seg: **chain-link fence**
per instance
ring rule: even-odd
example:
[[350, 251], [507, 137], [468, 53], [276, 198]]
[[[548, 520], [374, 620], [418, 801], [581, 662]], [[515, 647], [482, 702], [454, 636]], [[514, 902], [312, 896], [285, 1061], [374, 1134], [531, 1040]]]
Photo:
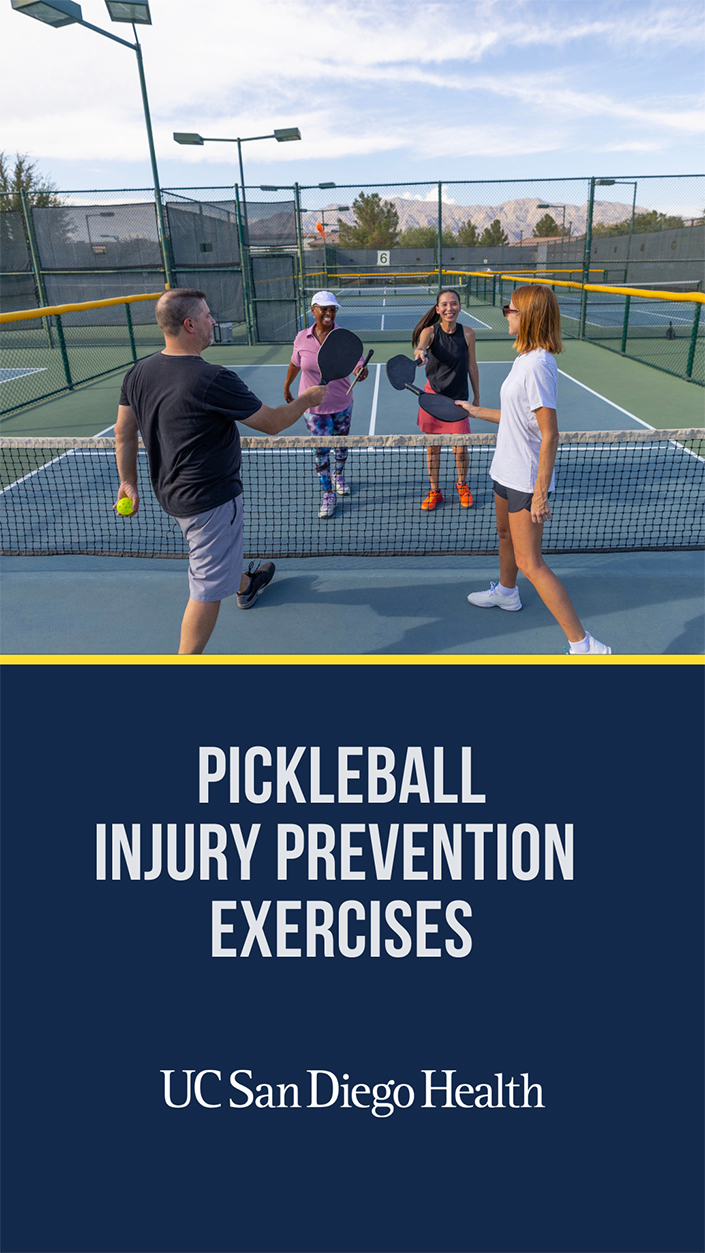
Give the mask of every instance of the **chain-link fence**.
[[[705, 178], [698, 176], [585, 178], [267, 188], [202, 188], [168, 189], [162, 192], [166, 237], [160, 241], [154, 190], [56, 192], [54, 205], [33, 204], [31, 194], [0, 195], [0, 312], [155, 292], [169, 281], [205, 291], [218, 325], [216, 341], [224, 344], [288, 343], [309, 318], [310, 297], [319, 288], [333, 289], [342, 305], [339, 321], [370, 341], [408, 341], [419, 318], [434, 302], [440, 284], [459, 288], [463, 323], [474, 328], [479, 340], [505, 339], [500, 274], [521, 275], [683, 294], [702, 292], [705, 262]], [[562, 292], [563, 331], [702, 384], [704, 379], [700, 303], [649, 302], [625, 293]], [[124, 316], [113, 307], [66, 315], [64, 324], [67, 346], [96, 351], [115, 347], [114, 334], [123, 333], [123, 351], [129, 344]], [[134, 304], [132, 333], [140, 350], [160, 346], [151, 304]], [[33, 333], [47, 348], [58, 348], [56, 326], [48, 319]], [[30, 332], [4, 325], [0, 342], [18, 344]]]

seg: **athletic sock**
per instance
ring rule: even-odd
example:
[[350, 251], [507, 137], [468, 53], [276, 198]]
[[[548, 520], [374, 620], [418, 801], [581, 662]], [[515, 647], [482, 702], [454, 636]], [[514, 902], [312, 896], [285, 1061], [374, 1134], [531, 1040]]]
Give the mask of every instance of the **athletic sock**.
[[499, 592], [505, 595], [513, 595], [517, 592], [516, 586], [510, 589], [503, 586], [500, 581], [497, 585]]
[[571, 651], [575, 653], [587, 653], [589, 650], [589, 636], [587, 632], [583, 640], [576, 642], [569, 642]]

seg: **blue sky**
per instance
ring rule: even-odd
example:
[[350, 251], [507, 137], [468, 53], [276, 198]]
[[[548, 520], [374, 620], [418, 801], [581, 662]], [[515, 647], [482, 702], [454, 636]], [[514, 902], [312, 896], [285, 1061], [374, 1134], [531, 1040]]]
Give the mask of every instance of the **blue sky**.
[[[166, 186], [225, 185], [234, 180], [236, 146], [213, 144], [194, 150], [176, 146], [171, 132], [189, 129], [210, 136], [255, 135], [298, 124], [304, 142], [281, 145], [268, 141], [245, 145], [247, 183], [396, 182], [430, 179], [474, 179], [697, 172], [703, 168], [703, 56], [705, 11], [701, 2], [651, 3], [646, 0], [548, 0], [452, 0], [443, 4], [360, 0], [322, 5], [293, 0], [151, 0], [153, 27], [140, 27], [162, 184]], [[135, 61], [130, 52], [76, 25], [54, 30], [11, 11], [10, 0], [1, 0], [0, 35], [5, 46], [1, 148], [28, 152], [61, 189], [149, 186], [150, 173]], [[83, 18], [129, 39], [132, 28], [111, 24], [103, 0], [82, 0]]]

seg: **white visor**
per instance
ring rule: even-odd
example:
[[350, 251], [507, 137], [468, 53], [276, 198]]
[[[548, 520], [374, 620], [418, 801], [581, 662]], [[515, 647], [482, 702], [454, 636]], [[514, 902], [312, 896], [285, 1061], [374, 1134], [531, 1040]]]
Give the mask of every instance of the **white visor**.
[[335, 296], [332, 292], [326, 290], [322, 290], [317, 292], [312, 296], [310, 304], [311, 308], [315, 305], [322, 307], [335, 306], [337, 309], [341, 307]]

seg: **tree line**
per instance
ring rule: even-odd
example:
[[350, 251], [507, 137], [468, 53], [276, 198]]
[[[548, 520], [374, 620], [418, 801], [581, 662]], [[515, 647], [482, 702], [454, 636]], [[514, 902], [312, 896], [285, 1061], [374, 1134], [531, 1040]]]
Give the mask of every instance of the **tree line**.
[[[354, 223], [350, 224], [338, 219], [339, 242], [341, 247], [387, 249], [397, 247], [436, 248], [438, 236], [437, 227], [432, 225], [411, 227], [400, 231], [398, 212], [393, 202], [382, 199], [379, 193], [369, 193], [361, 192], [353, 202]], [[445, 249], [453, 247], [496, 246], [508, 243], [510, 239], [497, 218], [492, 224], [481, 232], [471, 219], [464, 223], [455, 231], [442, 229], [442, 244]]]

